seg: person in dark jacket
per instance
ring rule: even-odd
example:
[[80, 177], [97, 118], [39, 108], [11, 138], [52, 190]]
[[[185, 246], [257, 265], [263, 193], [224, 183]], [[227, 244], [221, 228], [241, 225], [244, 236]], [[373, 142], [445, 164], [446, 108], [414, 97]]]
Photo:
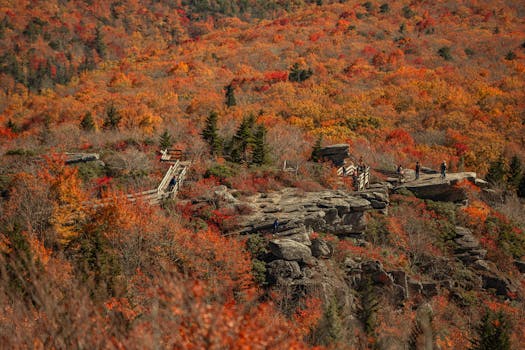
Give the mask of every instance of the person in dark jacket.
[[444, 179], [446, 178], [446, 172], [447, 168], [446, 161], [443, 161], [441, 164], [440, 168], [441, 174], [441, 178]]
[[273, 227], [273, 234], [277, 233], [278, 231], [279, 226], [279, 222], [277, 218], [274, 220]]
[[417, 161], [415, 167], [415, 178], [417, 181], [420, 177], [420, 167], [421, 169], [419, 161]]
[[168, 191], [173, 191], [176, 185], [177, 181], [174, 176], [170, 181], [168, 187]]

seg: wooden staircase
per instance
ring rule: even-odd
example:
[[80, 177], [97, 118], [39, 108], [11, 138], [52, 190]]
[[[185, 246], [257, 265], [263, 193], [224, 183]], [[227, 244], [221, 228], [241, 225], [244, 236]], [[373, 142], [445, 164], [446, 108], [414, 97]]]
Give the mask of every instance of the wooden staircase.
[[[126, 195], [127, 200], [131, 202], [140, 202], [147, 203], [151, 205], [157, 205], [166, 199], [172, 198], [176, 198], [178, 192], [182, 185], [189, 167], [191, 163], [187, 161], [174, 160], [170, 166], [157, 188], [141, 192], [129, 194]], [[110, 204], [114, 199], [111, 198], [95, 201], [91, 201], [85, 204], [88, 206], [99, 207]]]
[[354, 177], [354, 173], [357, 172], [357, 177], [353, 180], [357, 183], [354, 183], [354, 187], [356, 191], [362, 191], [369, 187], [370, 183], [370, 166], [364, 166], [364, 169], [360, 171], [359, 167], [353, 164], [350, 165], [343, 165], [337, 169], [337, 174], [342, 177], [349, 176]]

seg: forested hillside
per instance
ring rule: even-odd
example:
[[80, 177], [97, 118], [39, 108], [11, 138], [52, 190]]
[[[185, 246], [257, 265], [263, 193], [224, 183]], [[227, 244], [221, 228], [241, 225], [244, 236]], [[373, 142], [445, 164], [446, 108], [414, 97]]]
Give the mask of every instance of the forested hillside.
[[[482, 348], [484, 334], [493, 334], [504, 350], [525, 344], [524, 318], [525, 188], [525, 4], [517, 1], [405, 1], [117, 0], [57, 0], [41, 1], [5, 0], [0, 5], [0, 306], [0, 341], [12, 348], [303, 348], [421, 348], [421, 338], [441, 349]], [[304, 200], [309, 192], [336, 198], [342, 190], [352, 199], [348, 210], [364, 213], [347, 219], [339, 204], [320, 206], [323, 220], [355, 225], [350, 234], [324, 232], [306, 222], [299, 240], [311, 252], [288, 260], [276, 251], [275, 234], [289, 224], [264, 223], [260, 232], [242, 232], [243, 217], [301, 211], [295, 207], [258, 208], [258, 198], [284, 198], [291, 191]], [[362, 157], [371, 170], [371, 183], [377, 185], [361, 196], [354, 191], [355, 178], [337, 176], [337, 169], [317, 155], [322, 145], [347, 144], [354, 163]], [[158, 197], [158, 206], [125, 194], [145, 193], [163, 182], [168, 167], [159, 154], [160, 149], [177, 149], [189, 171], [171, 198]], [[398, 167], [413, 169], [417, 160], [426, 169], [425, 178], [447, 195], [421, 195], [413, 185], [388, 184]], [[470, 172], [448, 186], [437, 184], [430, 171], [445, 161], [449, 172]], [[96, 162], [70, 163], [67, 152], [96, 153]], [[282, 171], [283, 161], [294, 165], [293, 172]]]

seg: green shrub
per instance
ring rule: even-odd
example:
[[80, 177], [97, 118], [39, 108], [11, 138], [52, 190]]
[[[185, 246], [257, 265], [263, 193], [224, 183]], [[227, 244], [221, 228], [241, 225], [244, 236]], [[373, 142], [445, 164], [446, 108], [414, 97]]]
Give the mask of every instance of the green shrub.
[[376, 129], [380, 127], [381, 125], [380, 120], [376, 118], [372, 117], [360, 117], [356, 118], [347, 118], [345, 121], [347, 127], [353, 131], [355, 131], [360, 128], [369, 127]]
[[446, 46], [444, 46], [440, 48], [437, 53], [438, 53], [439, 57], [440, 56], [447, 61], [452, 60], [451, 50], [450, 47]]
[[212, 176], [222, 180], [236, 175], [237, 172], [232, 167], [225, 165], [216, 165], [206, 170], [204, 177], [207, 178], [212, 177]]
[[250, 235], [250, 236], [246, 242], [246, 249], [250, 252], [253, 257], [257, 257], [261, 258], [262, 257], [266, 254], [268, 253], [268, 242], [262, 235], [258, 234], [253, 234], [255, 235]]
[[384, 215], [380, 215], [373, 213], [369, 216], [365, 233], [366, 240], [376, 245], [380, 245], [388, 243], [389, 237], [389, 230], [388, 230]]
[[28, 157], [36, 155], [34, 154], [36, 153], [30, 150], [20, 149], [11, 149], [13, 150], [8, 150], [5, 154], [5, 155], [10, 156], [28, 156]]
[[512, 60], [516, 59], [517, 55], [512, 51], [510, 51], [506, 54], [505, 59], [508, 60]]
[[252, 262], [252, 272], [255, 282], [260, 285], [263, 286], [267, 284], [266, 275], [266, 266], [265, 262], [262, 261], [257, 259], [253, 259]]
[[487, 311], [476, 328], [478, 336], [472, 343], [471, 350], [511, 350], [510, 337], [510, 324], [506, 315], [502, 312], [496, 312], [489, 310]]
[[475, 53], [472, 49], [468, 48], [467, 47], [464, 51], [467, 56], [472, 57]]
[[506, 222], [496, 217], [488, 217], [485, 222], [486, 227], [489, 235], [496, 238], [498, 245], [503, 251], [506, 254], [518, 259], [525, 255], [525, 238], [521, 231], [508, 222]]
[[438, 215], [445, 218], [452, 224], [456, 224], [456, 204], [449, 202], [439, 202], [430, 200], [426, 200], [425, 202], [428, 209], [434, 212]]

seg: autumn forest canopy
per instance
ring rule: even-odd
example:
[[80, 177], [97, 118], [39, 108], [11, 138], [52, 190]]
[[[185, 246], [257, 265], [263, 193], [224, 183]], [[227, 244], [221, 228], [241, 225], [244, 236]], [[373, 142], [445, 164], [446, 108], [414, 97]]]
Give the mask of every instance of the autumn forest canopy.
[[[507, 0], [420, 1], [288, 0], [3, 0], [0, 4], [0, 307], [0, 342], [12, 348], [210, 348], [214, 349], [263, 348], [417, 348], [425, 336], [442, 349], [514, 348], [525, 342], [524, 320], [525, 210], [525, 3]], [[387, 211], [362, 214], [367, 223], [359, 239], [314, 230], [306, 235], [308, 250], [330, 251], [310, 259], [277, 260], [271, 234], [279, 230], [277, 222], [258, 234], [236, 235], [241, 217], [254, 214], [252, 198], [293, 188], [301, 193], [355, 189], [351, 179], [339, 178], [334, 167], [317, 155], [321, 146], [348, 143], [351, 159], [365, 158], [373, 182], [384, 184], [399, 165], [411, 170], [418, 160], [425, 169], [437, 169], [444, 160], [450, 172], [473, 172], [488, 181], [484, 190], [465, 180], [453, 186], [468, 198], [462, 203], [421, 198], [408, 191], [390, 192]], [[176, 149], [191, 165], [177, 197], [160, 201], [160, 205], [128, 201], [126, 195], [150, 190], [160, 183], [169, 166], [160, 161], [160, 149]], [[400, 275], [421, 286], [419, 294], [406, 294], [402, 302], [392, 299]], [[299, 281], [321, 279], [331, 275], [328, 285], [347, 292], [324, 293]], [[97, 154], [97, 161], [68, 165], [66, 153]], [[495, 281], [507, 281], [506, 288], [486, 287]], [[296, 166], [295, 172], [282, 172], [283, 162]], [[464, 262], [473, 249], [483, 258]], [[387, 271], [394, 284], [386, 285], [380, 272]], [[436, 292], [425, 291], [426, 285], [436, 282]], [[357, 280], [352, 271], [364, 271]], [[374, 270], [372, 260], [383, 265]]]

